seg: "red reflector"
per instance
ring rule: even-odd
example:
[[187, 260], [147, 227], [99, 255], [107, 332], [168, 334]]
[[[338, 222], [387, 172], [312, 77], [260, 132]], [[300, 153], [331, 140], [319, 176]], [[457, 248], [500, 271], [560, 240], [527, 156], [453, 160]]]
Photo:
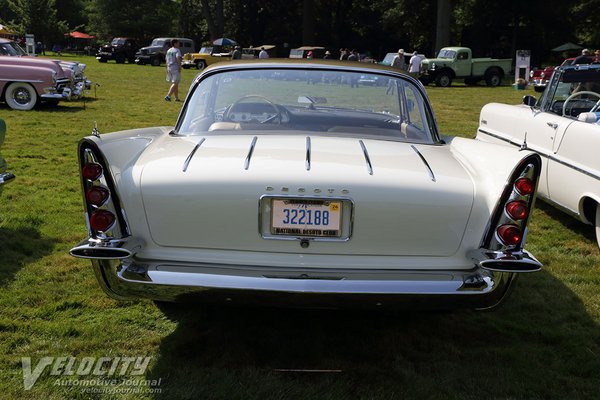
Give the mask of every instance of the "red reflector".
[[497, 230], [498, 236], [505, 245], [514, 246], [521, 242], [522, 236], [521, 230], [517, 226], [513, 225], [501, 225]]
[[94, 186], [86, 191], [86, 199], [88, 203], [97, 207], [103, 205], [108, 199], [110, 194], [109, 190], [101, 186]]
[[527, 178], [519, 178], [515, 183], [515, 187], [520, 194], [523, 195], [529, 195], [533, 193], [534, 189], [534, 185], [531, 179]]
[[529, 211], [527, 205], [524, 201], [512, 201], [507, 204], [506, 207], [507, 214], [514, 220], [522, 220], [527, 218]]
[[104, 210], [97, 210], [91, 215], [90, 220], [90, 227], [96, 231], [105, 232], [109, 230], [115, 222], [116, 218], [114, 214], [108, 211]]
[[103, 169], [101, 165], [96, 163], [88, 163], [83, 167], [82, 172], [82, 176], [86, 179], [92, 181], [97, 179], [101, 177], [103, 172]]

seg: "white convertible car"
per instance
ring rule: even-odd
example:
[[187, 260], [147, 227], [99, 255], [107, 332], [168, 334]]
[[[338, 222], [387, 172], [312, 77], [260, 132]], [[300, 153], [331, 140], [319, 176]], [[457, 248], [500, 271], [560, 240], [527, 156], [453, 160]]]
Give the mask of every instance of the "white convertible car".
[[538, 102], [531, 96], [525, 96], [523, 105], [487, 104], [481, 111], [477, 138], [487, 142], [506, 143], [538, 153], [542, 158], [542, 176], [540, 180], [538, 196], [579, 219], [585, 223], [594, 225], [598, 244], [600, 247], [600, 157], [598, 152], [600, 148], [600, 64], [557, 67], [546, 89]]
[[[204, 70], [193, 83], [175, 126], [147, 128], [100, 135], [96, 132], [80, 141], [79, 156], [88, 238], [71, 250], [73, 256], [91, 259], [99, 283], [108, 294], [117, 298], [143, 297], [166, 301], [180, 301], [195, 298], [214, 302], [325, 307], [358, 306], [400, 306], [404, 304], [440, 308], [460, 307], [489, 308], [501, 303], [518, 273], [539, 270], [542, 265], [523, 248], [541, 166], [539, 155], [477, 140], [440, 137], [424, 88], [416, 79], [390, 68], [357, 63], [264, 60], [220, 63]], [[383, 86], [361, 86], [357, 81], [366, 74], [391, 82]], [[385, 94], [391, 85], [394, 94]]]

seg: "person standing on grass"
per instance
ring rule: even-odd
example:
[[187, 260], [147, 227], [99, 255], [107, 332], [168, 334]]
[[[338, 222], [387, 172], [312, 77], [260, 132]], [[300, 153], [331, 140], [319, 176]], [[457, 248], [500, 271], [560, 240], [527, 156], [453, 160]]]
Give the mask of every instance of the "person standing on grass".
[[167, 75], [166, 80], [171, 83], [168, 93], [165, 97], [165, 101], [171, 101], [171, 96], [175, 95], [175, 101], [180, 101], [178, 94], [178, 86], [180, 81], [181, 75], [181, 66], [182, 54], [179, 48], [181, 43], [176, 39], [171, 39], [171, 48], [167, 51], [166, 55]]

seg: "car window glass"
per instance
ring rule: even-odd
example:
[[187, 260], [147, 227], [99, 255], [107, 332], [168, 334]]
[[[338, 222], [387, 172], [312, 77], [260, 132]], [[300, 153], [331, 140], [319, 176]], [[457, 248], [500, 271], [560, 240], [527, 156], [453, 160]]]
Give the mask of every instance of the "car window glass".
[[255, 69], [243, 71], [217, 73], [201, 81], [193, 91], [176, 130], [181, 134], [229, 130], [259, 130], [312, 131], [324, 134], [360, 134], [365, 137], [373, 135], [392, 139], [431, 143], [436, 135], [425, 99], [418, 88], [404, 77], [391, 77], [385, 74], [296, 69]]

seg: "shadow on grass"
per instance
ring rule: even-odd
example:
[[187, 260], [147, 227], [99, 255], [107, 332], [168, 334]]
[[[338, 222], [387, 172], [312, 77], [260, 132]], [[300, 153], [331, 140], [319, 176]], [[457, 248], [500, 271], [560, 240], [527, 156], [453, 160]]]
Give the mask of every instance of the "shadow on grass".
[[84, 111], [86, 110], [86, 105], [94, 102], [99, 99], [92, 97], [83, 98], [71, 101], [60, 102], [57, 104], [43, 102], [37, 105], [36, 108], [39, 111], [54, 113], [72, 113]]
[[[522, 275], [508, 303], [493, 312], [460, 311], [452, 313], [410, 312], [385, 313], [379, 312], [249, 308], [220, 308], [192, 305], [160, 307], [167, 317], [177, 322], [177, 329], [161, 342], [159, 356], [147, 379], [162, 379], [162, 392], [154, 396], [158, 399], [224, 398], [229, 399], [298, 398], [354, 398], [495, 399], [499, 398], [556, 399], [594, 398], [600, 379], [597, 372], [600, 368], [600, 330], [577, 297], [557, 279], [547, 272]], [[289, 371], [287, 370], [322, 370], [327, 372]]]
[[43, 257], [51, 252], [56, 240], [42, 237], [37, 229], [30, 227], [22, 227], [17, 229], [0, 228], [0, 288], [13, 279], [14, 275], [21, 269], [24, 264]]
[[540, 199], [537, 199], [534, 207], [541, 210], [554, 220], [558, 222], [567, 229], [580, 234], [593, 243], [596, 242], [595, 230], [593, 226], [586, 224], [575, 218], [561, 211]]

